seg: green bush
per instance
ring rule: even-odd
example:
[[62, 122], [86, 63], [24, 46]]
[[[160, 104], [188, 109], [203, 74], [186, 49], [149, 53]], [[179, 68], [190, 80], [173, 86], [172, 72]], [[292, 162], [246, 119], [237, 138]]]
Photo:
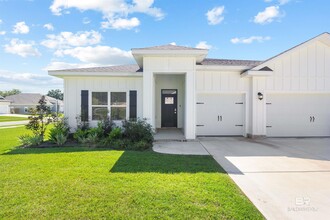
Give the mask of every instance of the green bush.
[[50, 129], [49, 136], [49, 140], [53, 143], [57, 144], [59, 146], [63, 146], [66, 142], [68, 138], [70, 129], [66, 118], [59, 118], [55, 121], [54, 126], [54, 127]]
[[[113, 146], [119, 144], [118, 143], [114, 143], [118, 140], [122, 138], [122, 129], [120, 127], [116, 127], [112, 129], [112, 130], [108, 135], [108, 137], [104, 138], [102, 141], [102, 145], [108, 147], [108, 146], [116, 148], [116, 149], [120, 149], [121, 148], [117, 148]], [[120, 145], [123, 146], [123, 143], [121, 143], [118, 145]], [[122, 147], [121, 150], [122, 149], [123, 149]]]
[[99, 142], [100, 138], [98, 136], [99, 132], [99, 128], [91, 128], [87, 130], [77, 129], [73, 136], [75, 140], [77, 140], [78, 143], [91, 147], [95, 147], [100, 141]]
[[114, 124], [111, 119], [107, 118], [104, 119], [100, 121], [99, 121], [97, 126], [99, 130], [98, 131], [98, 137], [101, 138], [106, 138], [110, 133], [112, 130], [114, 126]]
[[22, 135], [18, 137], [21, 144], [25, 147], [35, 146], [39, 146], [43, 141], [43, 136], [39, 135]]
[[85, 130], [78, 128], [74, 134], [73, 133], [73, 137], [78, 143], [82, 143], [85, 142], [86, 137], [87, 139], [88, 131], [90, 130]]
[[147, 123], [145, 119], [139, 119], [136, 121], [124, 121], [123, 124], [123, 131], [124, 129], [123, 135], [124, 137], [133, 142], [139, 141], [142, 140], [146, 141], [148, 143], [152, 143], [153, 141], [153, 131], [151, 125]]

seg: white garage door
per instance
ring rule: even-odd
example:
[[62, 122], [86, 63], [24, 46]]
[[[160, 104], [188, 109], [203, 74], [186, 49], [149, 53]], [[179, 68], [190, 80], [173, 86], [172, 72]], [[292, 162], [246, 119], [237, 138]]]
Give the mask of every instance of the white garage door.
[[266, 116], [267, 124], [267, 136], [274, 137], [287, 137], [330, 136], [330, 94], [267, 94], [267, 112]]
[[0, 105], [0, 114], [8, 114], [9, 113], [9, 109], [8, 105]]
[[196, 134], [202, 136], [240, 136], [244, 134], [244, 130], [245, 101], [244, 94], [198, 94], [197, 97], [197, 123]]

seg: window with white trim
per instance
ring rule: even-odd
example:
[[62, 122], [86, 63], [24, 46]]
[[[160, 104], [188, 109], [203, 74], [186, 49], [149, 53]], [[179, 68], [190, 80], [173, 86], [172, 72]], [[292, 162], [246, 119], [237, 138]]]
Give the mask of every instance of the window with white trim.
[[101, 120], [106, 118], [108, 114], [108, 92], [92, 92], [92, 103], [91, 101], [92, 107], [92, 120]]
[[111, 119], [114, 120], [125, 120], [126, 118], [126, 109], [127, 105], [126, 96], [126, 92], [111, 92], [111, 103], [110, 107]]

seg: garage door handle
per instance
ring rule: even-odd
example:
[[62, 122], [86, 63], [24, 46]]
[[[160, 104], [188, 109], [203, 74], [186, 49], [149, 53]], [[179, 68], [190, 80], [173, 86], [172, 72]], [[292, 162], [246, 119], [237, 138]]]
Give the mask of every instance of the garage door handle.
[[315, 121], [315, 117], [313, 115], [313, 123]]
[[220, 116], [218, 114], [218, 122], [220, 120]]
[[312, 118], [313, 119], [311, 115], [310, 117], [310, 122], [312, 122]]

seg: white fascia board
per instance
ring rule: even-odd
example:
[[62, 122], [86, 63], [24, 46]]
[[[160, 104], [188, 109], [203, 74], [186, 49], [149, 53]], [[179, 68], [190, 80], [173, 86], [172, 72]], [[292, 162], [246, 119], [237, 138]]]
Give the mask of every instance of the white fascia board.
[[90, 77], [106, 76], [125, 77], [142, 77], [144, 73], [140, 72], [136, 73], [128, 72], [75, 72], [57, 71], [49, 71], [48, 73], [49, 75], [61, 78], [68, 77], [77, 77], [81, 76]]
[[242, 72], [251, 68], [250, 66], [234, 66], [216, 65], [196, 65], [196, 70], [199, 71], [222, 71], [226, 70], [227, 71], [238, 71]]
[[208, 50], [148, 50], [136, 49], [132, 49], [132, 54], [138, 65], [142, 68], [143, 66], [143, 57], [160, 57], [164, 56], [171, 57], [196, 57], [196, 62], [198, 63], [202, 62], [207, 55], [208, 54]]
[[249, 70], [247, 71], [242, 74], [241, 75], [242, 79], [244, 77], [266, 77], [271, 76], [273, 75], [273, 71], [267, 71]]

